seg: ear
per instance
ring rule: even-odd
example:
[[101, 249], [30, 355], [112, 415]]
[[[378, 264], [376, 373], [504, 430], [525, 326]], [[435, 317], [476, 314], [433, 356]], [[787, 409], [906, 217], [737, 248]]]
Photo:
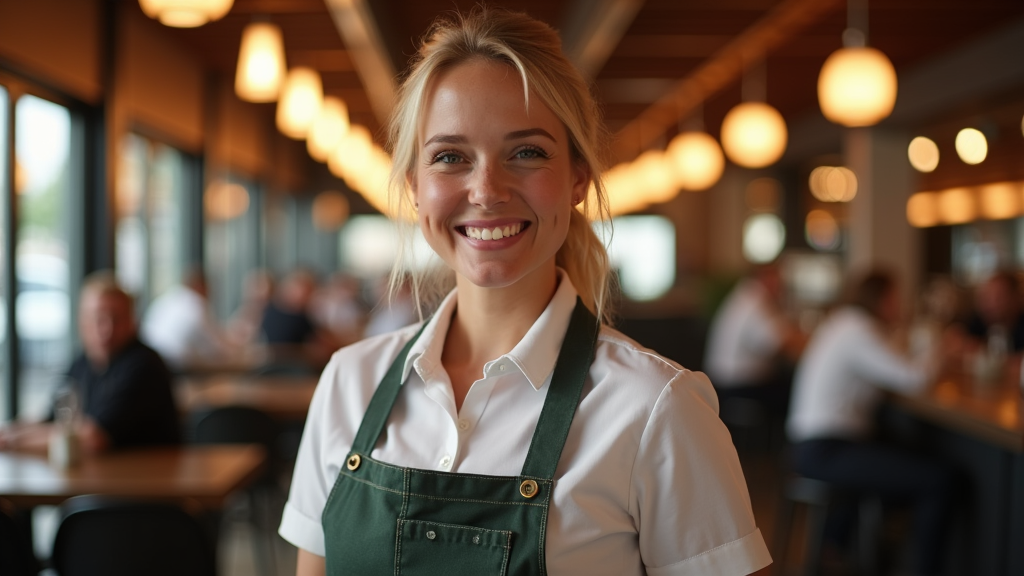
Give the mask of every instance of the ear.
[[589, 189], [592, 177], [592, 173], [588, 164], [583, 161], [574, 161], [572, 164], [572, 193], [571, 198], [573, 206], [577, 206], [585, 199]]

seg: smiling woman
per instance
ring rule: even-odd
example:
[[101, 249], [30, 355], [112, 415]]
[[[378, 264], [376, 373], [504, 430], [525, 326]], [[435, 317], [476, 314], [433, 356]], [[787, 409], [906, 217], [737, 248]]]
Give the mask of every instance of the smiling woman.
[[[607, 213], [596, 155], [600, 123], [584, 81], [561, 53], [556, 33], [550, 27], [522, 15], [484, 10], [433, 27], [401, 91], [390, 134], [395, 162], [391, 191], [400, 213], [412, 213], [444, 267], [432, 281], [414, 272], [412, 282], [421, 301], [454, 284], [427, 322], [357, 343], [336, 353], [324, 373], [311, 406], [280, 533], [300, 548], [298, 574], [581, 574], [749, 574], [771, 562], [752, 515], [742, 472], [708, 380], [642, 347], [598, 320], [607, 316], [608, 256], [585, 215]], [[406, 276], [399, 262], [393, 275], [396, 284]]]

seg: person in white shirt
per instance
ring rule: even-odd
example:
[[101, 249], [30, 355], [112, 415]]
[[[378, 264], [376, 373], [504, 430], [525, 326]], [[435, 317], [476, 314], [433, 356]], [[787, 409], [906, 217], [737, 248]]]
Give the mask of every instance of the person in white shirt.
[[774, 264], [766, 264], [756, 268], [733, 288], [720, 306], [709, 328], [704, 368], [714, 384], [724, 411], [733, 397], [755, 400], [777, 417], [780, 429], [788, 407], [794, 360], [798, 357], [804, 341], [802, 333], [784, 317], [781, 307], [783, 285], [778, 266]]
[[202, 270], [194, 269], [186, 273], [181, 284], [171, 286], [149, 305], [143, 317], [140, 328], [140, 338], [155, 350], [173, 369], [180, 370], [186, 368], [190, 362], [214, 360], [228, 353], [230, 348], [225, 334], [214, 318], [207, 299], [207, 287]]
[[[939, 364], [935, 349], [925, 350], [916, 358], [905, 358], [888, 344], [885, 331], [900, 319], [899, 297], [895, 277], [885, 271], [874, 271], [855, 281], [847, 303], [830, 314], [814, 333], [797, 368], [787, 429], [793, 448], [793, 465], [798, 473], [856, 491], [876, 493], [888, 498], [913, 501], [915, 509], [912, 564], [912, 574], [938, 574], [940, 569], [942, 546], [956, 480], [955, 473], [946, 465], [922, 455], [872, 440], [874, 414], [886, 389], [911, 393], [922, 390], [929, 382]], [[844, 542], [849, 526], [849, 514], [832, 515], [826, 529], [826, 538], [836, 545]]]
[[322, 375], [309, 413], [279, 533], [299, 548], [297, 574], [451, 574], [741, 575], [763, 569], [771, 561], [754, 521], [743, 475], [708, 379], [643, 348], [606, 325], [609, 270], [606, 252], [584, 214], [606, 214], [606, 199], [597, 164], [599, 121], [587, 84], [562, 53], [556, 31], [522, 14], [480, 9], [433, 26], [400, 90], [391, 129], [394, 213], [415, 214], [425, 238], [444, 264], [431, 279], [415, 273], [411, 279], [414, 296], [430, 307], [429, 294], [444, 296], [431, 318], [424, 323], [360, 341], [337, 352]]

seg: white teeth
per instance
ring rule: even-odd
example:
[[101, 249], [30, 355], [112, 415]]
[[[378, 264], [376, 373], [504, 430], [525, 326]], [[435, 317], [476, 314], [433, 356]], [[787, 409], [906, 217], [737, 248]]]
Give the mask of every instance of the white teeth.
[[492, 229], [485, 228], [465, 227], [465, 235], [473, 239], [486, 240], [498, 240], [516, 235], [522, 231], [522, 223], [519, 223], [511, 225], [507, 225], [503, 227], [495, 227]]

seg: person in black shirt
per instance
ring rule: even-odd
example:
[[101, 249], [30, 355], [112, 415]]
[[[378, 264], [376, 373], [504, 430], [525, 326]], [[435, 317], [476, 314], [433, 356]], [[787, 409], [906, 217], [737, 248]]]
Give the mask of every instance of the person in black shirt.
[[1015, 354], [1024, 351], [1024, 315], [1022, 311], [1019, 282], [1015, 274], [1009, 271], [999, 271], [978, 286], [975, 296], [975, 310], [965, 324], [965, 331], [975, 349], [1000, 347], [1002, 353]]
[[[68, 373], [77, 394], [82, 414], [75, 426], [83, 450], [90, 452], [133, 446], [175, 444], [181, 440], [178, 416], [171, 387], [171, 373], [157, 353], [138, 340], [132, 298], [118, 286], [112, 274], [104, 272], [91, 275], [86, 281], [81, 294], [79, 324], [83, 352], [73, 363]], [[39, 448], [45, 447], [53, 424], [43, 423], [16, 427], [0, 432], [0, 447]]]

